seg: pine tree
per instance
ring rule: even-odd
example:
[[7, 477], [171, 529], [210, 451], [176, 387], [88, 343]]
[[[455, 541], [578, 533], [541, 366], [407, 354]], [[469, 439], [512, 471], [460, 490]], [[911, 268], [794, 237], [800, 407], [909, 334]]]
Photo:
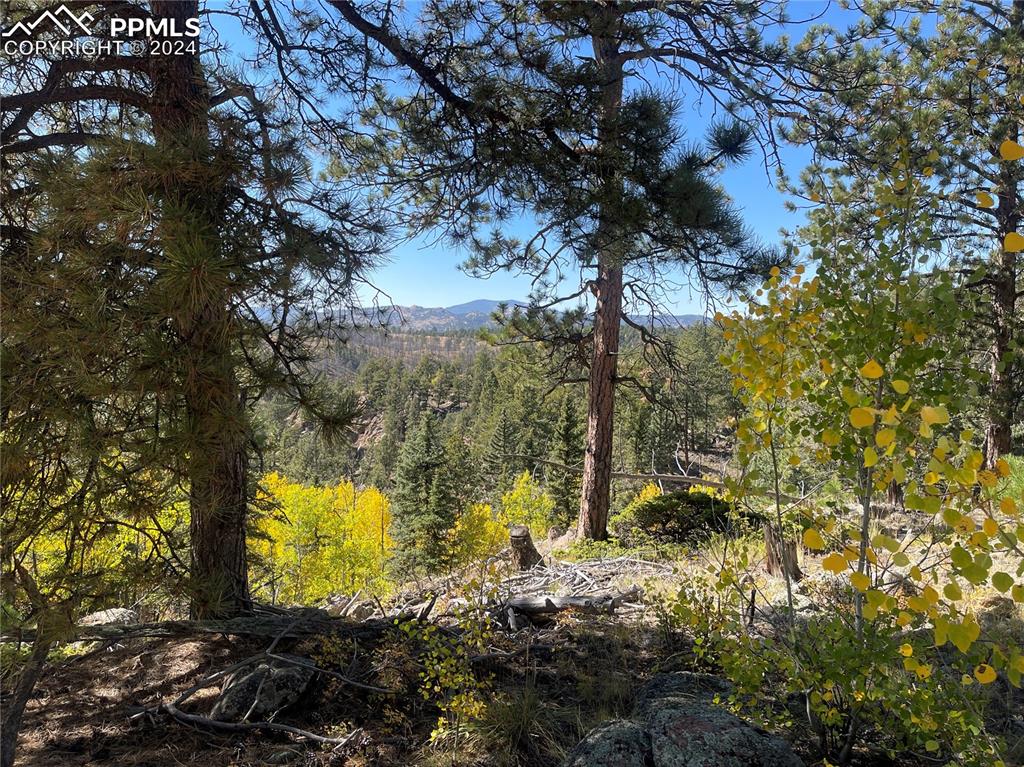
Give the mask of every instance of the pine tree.
[[499, 410], [487, 448], [484, 464], [488, 484], [499, 495], [508, 489], [522, 462], [516, 456], [522, 452], [521, 436], [516, 424], [510, 416], [508, 406], [502, 406]]
[[[576, 469], [582, 466], [584, 449], [582, 428], [574, 397], [571, 394], [563, 397], [554, 431], [553, 449], [549, 455], [552, 462]], [[547, 467], [547, 487], [556, 504], [555, 512], [561, 524], [568, 526], [573, 522], [579, 506], [581, 482], [579, 472], [563, 470], [555, 467]]]
[[[620, 383], [620, 332], [635, 307], [655, 307], [657, 286], [666, 271], [689, 273], [700, 287], [735, 287], [765, 273], [780, 257], [751, 241], [714, 177], [725, 164], [748, 156], [756, 131], [766, 146], [773, 142], [772, 109], [800, 110], [803, 85], [816, 89], [829, 74], [825, 63], [812, 70], [800, 53], [766, 39], [765, 27], [786, 28], [784, 4], [728, 1], [709, 6], [687, 2], [643, 3], [488, 3], [436, 2], [412, 25], [397, 24], [389, 14], [374, 18], [351, 2], [336, 0], [331, 7], [389, 56], [383, 65], [418, 77], [417, 88], [379, 97], [367, 119], [378, 121], [377, 141], [363, 143], [368, 183], [379, 189], [381, 168], [392, 181], [389, 191], [411, 206], [414, 226], [432, 227], [442, 220], [453, 242], [469, 248], [468, 269], [483, 276], [508, 268], [532, 274], [537, 290], [528, 308], [506, 310], [503, 321], [525, 341], [542, 341], [565, 378], [588, 380], [586, 448], [578, 535], [603, 539], [609, 510], [616, 388]], [[681, 106], [678, 100], [645, 87], [643, 65], [658, 61], [662, 77], [674, 76], [726, 108], [729, 118], [711, 128], [702, 148], [686, 142], [679, 129]], [[538, 233], [524, 242], [500, 225], [521, 215], [538, 221]], [[580, 283], [561, 293], [567, 275], [580, 273]], [[581, 305], [581, 297], [593, 295], [593, 311]], [[459, 41], [441, 52], [440, 40]]]
[[[1002, 158], [1002, 149], [1022, 142], [1021, 58], [1024, 53], [1024, 0], [996, 3], [967, 0], [932, 0], [911, 5], [935, 15], [935, 31], [891, 13], [890, 3], [872, 2], [864, 9], [882, 24], [872, 44], [864, 47], [841, 33], [818, 28], [805, 43], [808, 50], [822, 49], [822, 57], [839, 56], [851, 70], [870, 73], [851, 88], [823, 90], [808, 102], [810, 118], [793, 125], [787, 136], [794, 144], [815, 146], [815, 161], [790, 190], [810, 201], [843, 207], [845, 232], [872, 243], [886, 228], [876, 215], [875, 188], [881, 178], [891, 184], [892, 193], [932, 219], [920, 237], [934, 246], [928, 261], [955, 276], [968, 274], [961, 300], [974, 306], [976, 317], [968, 332], [986, 347], [969, 365], [987, 369], [986, 422], [983, 426], [985, 462], [990, 469], [1013, 448], [1013, 424], [1024, 398], [1024, 356], [1020, 352], [1024, 330], [1020, 308], [1024, 263], [1010, 235], [1024, 226], [1024, 163]], [[831, 213], [818, 207], [806, 238], [812, 240], [823, 231], [833, 240]]]
[[453, 491], [446, 475], [444, 447], [439, 437], [435, 418], [429, 414], [424, 414], [417, 425], [411, 430], [400, 451], [395, 476], [395, 485], [392, 504], [393, 525], [392, 536], [396, 544], [393, 568], [397, 578], [415, 572], [435, 571], [443, 565], [446, 536], [456, 517]]
[[[131, 422], [119, 424], [124, 457], [187, 493], [191, 524], [188, 584], [194, 617], [228, 616], [250, 609], [244, 529], [257, 486], [249, 471], [253, 456], [252, 408], [262, 394], [273, 389], [316, 421], [323, 435], [336, 434], [353, 419], [353, 402], [333, 403], [322, 395], [310, 363], [319, 353], [313, 342], [337, 327], [331, 312], [347, 304], [355, 277], [378, 249], [379, 226], [314, 173], [304, 133], [295, 123], [296, 107], [280, 101], [280, 80], [264, 89], [225, 71], [212, 71], [220, 59], [202, 54], [205, 44], [168, 36], [203, 14], [198, 0], [151, 0], [147, 3], [80, 3], [106, 18], [144, 17], [155, 24], [153, 56], [25, 56], [10, 62], [14, 90], [1, 102], [5, 197], [27, 208], [16, 236], [26, 269], [49, 265], [52, 275], [39, 274], [55, 312], [46, 322], [56, 332], [59, 320], [92, 336], [87, 343], [47, 346], [45, 333], [24, 334], [18, 361], [29, 363], [40, 354], [65, 371], [91, 369], [86, 351], [97, 343], [125, 344], [119, 365], [96, 369], [86, 381], [61, 383]], [[115, 286], [90, 307], [66, 296], [89, 289], [79, 282], [52, 279], [70, 270]], [[44, 8], [20, 8], [19, 20], [34, 27], [45, 20]], [[39, 304], [16, 304], [26, 328], [39, 317]], [[103, 311], [122, 322], [111, 329], [94, 320]], [[44, 156], [61, 158], [57, 174], [37, 161]], [[107, 27], [97, 24], [92, 34], [101, 36]], [[52, 440], [44, 430], [39, 436], [43, 445]]]

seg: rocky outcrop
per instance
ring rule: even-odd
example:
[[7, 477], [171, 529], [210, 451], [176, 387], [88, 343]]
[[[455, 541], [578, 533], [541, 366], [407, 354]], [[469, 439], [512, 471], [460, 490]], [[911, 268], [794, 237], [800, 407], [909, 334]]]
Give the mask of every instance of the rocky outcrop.
[[127, 608], [112, 608], [99, 611], [87, 615], [77, 622], [79, 626], [114, 625], [129, 625], [138, 623], [139, 619], [138, 613], [134, 610]]
[[565, 763], [565, 767], [803, 767], [803, 762], [795, 755], [786, 741], [745, 722], [716, 704], [733, 691], [728, 682], [711, 675], [685, 673], [657, 675], [639, 692], [632, 719], [608, 722], [592, 731], [571, 753]]
[[281, 654], [281, 660], [273, 659], [263, 662], [252, 668], [245, 668], [228, 677], [211, 713], [211, 718], [218, 721], [233, 722], [248, 721], [252, 722], [269, 720], [280, 711], [298, 702], [307, 689], [315, 674], [315, 670], [302, 665], [310, 663], [307, 659], [291, 655]]

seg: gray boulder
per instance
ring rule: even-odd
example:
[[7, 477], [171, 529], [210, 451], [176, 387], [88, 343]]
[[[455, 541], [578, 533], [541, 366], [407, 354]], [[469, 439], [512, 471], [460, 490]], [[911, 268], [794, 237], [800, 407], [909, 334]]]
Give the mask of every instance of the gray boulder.
[[688, 672], [658, 674], [642, 687], [637, 694], [634, 706], [634, 714], [637, 718], [646, 719], [651, 712], [671, 706], [688, 705], [696, 701], [708, 704], [714, 703], [716, 698], [723, 700], [733, 694], [734, 688], [730, 682], [714, 675]]
[[650, 764], [651, 750], [650, 736], [640, 724], [629, 720], [611, 720], [592, 730], [571, 752], [565, 762], [565, 767], [645, 767]]
[[214, 720], [232, 722], [270, 720], [280, 711], [298, 702], [304, 694], [316, 673], [315, 670], [297, 664], [301, 663], [310, 664], [309, 660], [298, 656], [282, 654], [281, 656], [295, 662], [272, 659], [261, 663], [254, 667], [244, 668], [229, 676], [225, 682], [220, 695], [211, 712], [211, 716]]
[[112, 624], [119, 625], [130, 625], [138, 622], [139, 618], [138, 613], [134, 610], [126, 608], [110, 608], [85, 615], [78, 623], [79, 626], [91, 626]]
[[733, 691], [731, 683], [712, 675], [684, 672], [657, 675], [639, 691], [632, 720], [619, 720], [608, 722], [592, 731], [576, 747], [565, 762], [565, 767], [804, 767], [803, 762], [795, 755], [786, 741], [747, 723], [717, 705], [715, 700], [725, 700]]
[[803, 762], [795, 755], [786, 741], [746, 723], [722, 708], [702, 703], [653, 710], [647, 724], [651, 740], [652, 762], [655, 767], [804, 767]]

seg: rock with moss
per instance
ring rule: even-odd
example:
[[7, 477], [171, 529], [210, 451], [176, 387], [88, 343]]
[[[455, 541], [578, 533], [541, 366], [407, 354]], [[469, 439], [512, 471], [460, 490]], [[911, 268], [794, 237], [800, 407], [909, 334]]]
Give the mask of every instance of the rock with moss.
[[732, 684], [712, 675], [684, 672], [656, 676], [639, 691], [632, 719], [611, 721], [594, 730], [573, 750], [564, 767], [803, 767], [803, 763], [784, 740], [745, 722], [717, 705], [733, 692]]
[[650, 737], [643, 726], [630, 720], [612, 720], [601, 725], [590, 732], [575, 748], [564, 763], [566, 767], [645, 767], [651, 764], [651, 748]]

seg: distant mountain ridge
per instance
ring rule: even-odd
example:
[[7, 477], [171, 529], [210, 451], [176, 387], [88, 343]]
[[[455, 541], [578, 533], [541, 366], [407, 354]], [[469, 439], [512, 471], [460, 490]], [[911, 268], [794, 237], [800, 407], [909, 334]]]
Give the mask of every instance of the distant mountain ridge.
[[[388, 327], [411, 331], [435, 331], [474, 330], [494, 325], [492, 315], [501, 305], [512, 306], [527, 306], [525, 302], [513, 299], [507, 300], [477, 299], [446, 307], [397, 306], [365, 309], [364, 313], [371, 324], [382, 324]], [[686, 326], [703, 323], [707, 320], [703, 315], [686, 314], [682, 315], [655, 315], [655, 326]], [[643, 324], [648, 324], [651, 318], [647, 316], [630, 316], [634, 321]]]

